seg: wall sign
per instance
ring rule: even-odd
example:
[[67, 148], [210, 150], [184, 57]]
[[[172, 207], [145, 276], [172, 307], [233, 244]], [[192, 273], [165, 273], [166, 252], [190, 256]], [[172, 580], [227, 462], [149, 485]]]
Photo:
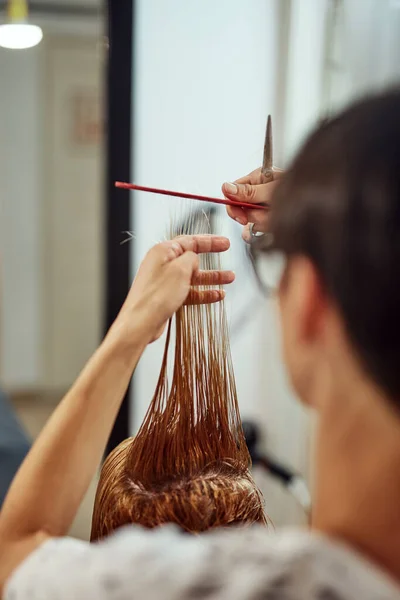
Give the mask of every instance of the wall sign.
[[101, 111], [99, 95], [97, 90], [90, 88], [84, 89], [82, 88], [75, 91], [72, 96], [71, 108], [72, 120], [71, 137], [74, 145], [83, 146], [88, 146], [100, 144], [102, 137], [102, 128]]

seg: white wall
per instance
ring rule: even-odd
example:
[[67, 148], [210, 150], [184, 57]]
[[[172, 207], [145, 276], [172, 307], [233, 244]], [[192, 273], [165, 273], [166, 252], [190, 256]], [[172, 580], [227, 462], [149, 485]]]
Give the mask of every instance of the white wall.
[[292, 0], [291, 4], [290, 21], [288, 36], [288, 56], [284, 105], [284, 121], [283, 154], [286, 162], [292, 158], [305, 136], [315, 125], [321, 113], [321, 98], [323, 82], [326, 36], [326, 21], [328, 4], [328, 0]]
[[[277, 91], [277, 82], [282, 76], [277, 69], [283, 64], [277, 48], [284, 48], [280, 29], [283, 4], [282, 0], [218, 0], [168, 0], [138, 0], [135, 24], [135, 72], [133, 108], [134, 112], [134, 156], [133, 171], [136, 183], [219, 196], [222, 181], [235, 179], [259, 166], [262, 156], [266, 118], [269, 112], [279, 125], [280, 135], [275, 136], [276, 156], [282, 156], [284, 103]], [[297, 468], [307, 470], [308, 459], [303, 413], [289, 391], [281, 362], [274, 306], [259, 295], [244, 257], [239, 227], [223, 214], [218, 230], [231, 236], [233, 247], [224, 263], [237, 271], [237, 281], [228, 291], [227, 305], [231, 323], [235, 324], [238, 318], [245, 319], [244, 327], [236, 334], [232, 330], [232, 350], [242, 416], [260, 421], [267, 435], [269, 450]], [[132, 245], [134, 271], [148, 248], [165, 236], [172, 215], [182, 214], [182, 203], [170, 199], [135, 193], [132, 200], [133, 212], [131, 227], [137, 238]], [[137, 369], [133, 389], [134, 415], [133, 430], [137, 428], [153, 394], [161, 362], [163, 340], [149, 347]], [[276, 523], [298, 522], [301, 517], [293, 501], [270, 482], [266, 484], [267, 509]]]
[[339, 109], [353, 99], [374, 90], [379, 90], [391, 85], [398, 84], [400, 79], [400, 2], [396, 0], [345, 0], [337, 12], [337, 24], [335, 28], [335, 35], [330, 64], [327, 70], [327, 92], [324, 99], [326, 110], [331, 111]]
[[[100, 299], [101, 228], [99, 214], [101, 203], [101, 157], [99, 152], [96, 168], [99, 175], [91, 178], [93, 169], [87, 158], [79, 161], [78, 153], [70, 152], [69, 161], [64, 161], [63, 199], [57, 203], [59, 188], [49, 190], [48, 184], [54, 171], [54, 163], [47, 162], [45, 150], [47, 134], [52, 135], [49, 125], [54, 104], [46, 104], [48, 94], [55, 94], [55, 87], [59, 87], [63, 74], [59, 71], [55, 78], [48, 68], [51, 51], [47, 43], [49, 35], [63, 35], [73, 52], [78, 52], [77, 35], [91, 41], [94, 55], [101, 51], [98, 41], [104, 24], [98, 18], [90, 23], [47, 18], [38, 22], [44, 27], [45, 38], [43, 43], [36, 48], [23, 51], [8, 51], [0, 48], [0, 185], [1, 219], [0, 254], [1, 277], [0, 332], [1, 339], [0, 368], [1, 385], [12, 391], [29, 392], [51, 387], [58, 391], [70, 383], [98, 342], [101, 334], [101, 325], [97, 324], [97, 334], [93, 335], [94, 325], [87, 336], [84, 312], [93, 291], [81, 290], [81, 298], [71, 289], [66, 289], [62, 279], [57, 282], [57, 292], [68, 301], [68, 293], [74, 294], [68, 305], [79, 304], [75, 312], [81, 319], [74, 331], [67, 323], [65, 306], [59, 307], [63, 314], [57, 313], [58, 331], [54, 332], [54, 303], [57, 299], [53, 290], [49, 289], [49, 258], [52, 263], [53, 271], [61, 273], [66, 261], [74, 262], [83, 268], [89, 263], [88, 283], [95, 277], [96, 296], [95, 317], [91, 305], [86, 312], [87, 321], [93, 321], [100, 312]], [[101, 55], [94, 59], [96, 74], [91, 61], [89, 75], [86, 61], [74, 60], [75, 88], [83, 83], [90, 85], [94, 76], [98, 78]], [[68, 204], [70, 213], [63, 215], [63, 247], [54, 252], [60, 237], [49, 217], [56, 205], [61, 209]], [[68, 117], [69, 97], [64, 85], [64, 96], [58, 93], [59, 105], [65, 102], [65, 121]], [[78, 232], [87, 243], [82, 253], [75, 242]], [[74, 159], [79, 164], [73, 174], [67, 170]], [[63, 378], [54, 367], [55, 363], [63, 365]], [[56, 343], [49, 344], [48, 337], [56, 338]], [[85, 208], [90, 204], [93, 210], [91, 215]], [[59, 335], [62, 323], [65, 335]], [[68, 193], [72, 194], [75, 202], [71, 202]], [[63, 168], [59, 160], [56, 167]], [[92, 236], [95, 225], [98, 230]], [[57, 213], [60, 222], [60, 209]]]
[[[96, 38], [63, 36], [48, 39], [46, 46], [46, 101], [44, 107], [46, 114], [45, 188], [42, 200], [43, 258], [45, 268], [43, 310], [44, 367], [42, 381], [43, 388], [61, 392], [70, 386], [101, 340], [103, 331], [103, 304], [104, 236], [103, 219], [104, 195], [103, 126], [103, 105], [102, 98], [103, 82], [102, 63], [97, 47]], [[76, 131], [79, 126], [99, 131], [94, 137], [79, 136]], [[78, 113], [77, 102], [82, 108]]]
[[2, 212], [0, 249], [2, 273], [1, 278], [2, 295], [1, 302], [1, 365], [2, 383], [8, 387], [28, 388], [36, 385], [40, 371], [41, 291], [42, 274], [40, 256], [41, 251], [40, 202], [42, 190], [41, 167], [42, 150], [41, 91], [41, 67], [42, 47], [26, 52], [14, 52], [0, 49], [0, 77], [1, 83], [0, 106], [0, 181]]
[[[134, 98], [134, 171], [136, 181], [143, 184], [219, 196], [223, 180], [233, 179], [255, 168], [262, 157], [263, 135], [268, 111], [274, 112], [275, 40], [274, 15], [276, 2], [261, 0], [245, 3], [240, 0], [193, 0], [187, 3], [180, 0], [144, 0], [137, 2]], [[182, 203], [163, 198], [135, 194], [133, 201], [133, 216], [132, 229], [137, 237], [133, 247], [135, 269], [147, 249], [166, 234], [170, 218], [181, 209]], [[137, 372], [135, 383], [135, 412], [137, 425], [152, 395], [159, 365], [162, 343], [149, 349]], [[250, 386], [248, 404], [254, 396], [254, 387]]]

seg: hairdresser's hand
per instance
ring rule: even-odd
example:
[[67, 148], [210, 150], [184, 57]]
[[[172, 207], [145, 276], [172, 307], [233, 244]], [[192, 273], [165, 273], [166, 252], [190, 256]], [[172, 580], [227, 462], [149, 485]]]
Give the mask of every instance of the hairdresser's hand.
[[[261, 167], [248, 175], [237, 180], [233, 183], [223, 183], [222, 190], [225, 197], [231, 200], [257, 204], [264, 203], [270, 203], [273, 192], [283, 172], [281, 170], [274, 168], [274, 181], [268, 182], [261, 172]], [[254, 232], [261, 232], [266, 230], [268, 219], [268, 212], [260, 209], [253, 210], [236, 207], [228, 206], [227, 211], [229, 216], [244, 226], [242, 237], [246, 242], [250, 242], [250, 237], [249, 228], [251, 223], [254, 223]]]
[[231, 271], [200, 271], [198, 253], [221, 252], [226, 251], [231, 244], [226, 237], [207, 235], [179, 236], [171, 241], [167, 241], [154, 246], [145, 257], [139, 269], [118, 320], [124, 321], [124, 328], [134, 323], [140, 323], [141, 330], [148, 343], [160, 337], [169, 318], [184, 304], [214, 303], [223, 299], [225, 295], [222, 289], [204, 290], [197, 289], [190, 286], [207, 285], [219, 286], [232, 283], [236, 275]]

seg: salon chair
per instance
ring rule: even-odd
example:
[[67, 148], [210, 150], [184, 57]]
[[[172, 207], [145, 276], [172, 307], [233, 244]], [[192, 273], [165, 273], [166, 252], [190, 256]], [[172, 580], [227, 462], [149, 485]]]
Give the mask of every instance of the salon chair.
[[30, 443], [19, 422], [5, 393], [0, 388], [0, 508], [2, 504], [11, 482], [15, 474], [30, 448]]

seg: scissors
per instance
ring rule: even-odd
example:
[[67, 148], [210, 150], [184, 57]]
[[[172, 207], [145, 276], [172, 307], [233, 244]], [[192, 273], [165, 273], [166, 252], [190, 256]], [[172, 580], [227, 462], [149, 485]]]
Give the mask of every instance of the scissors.
[[267, 121], [266, 133], [265, 138], [264, 149], [263, 162], [261, 170], [262, 174], [266, 179], [265, 183], [271, 182], [274, 178], [273, 163], [273, 149], [272, 126], [272, 120], [271, 115], [269, 115]]
[[[269, 115], [267, 121], [264, 149], [263, 161], [261, 171], [264, 178], [264, 182], [267, 183], [274, 180], [273, 159], [273, 150], [272, 127], [272, 122], [271, 115]], [[251, 238], [251, 242], [254, 242], [256, 238], [264, 235], [264, 233], [254, 230], [255, 223], [250, 223], [249, 228], [249, 233]], [[269, 204], [253, 204], [252, 206], [253, 210], [255, 207], [264, 206], [264, 208], [269, 208]]]

